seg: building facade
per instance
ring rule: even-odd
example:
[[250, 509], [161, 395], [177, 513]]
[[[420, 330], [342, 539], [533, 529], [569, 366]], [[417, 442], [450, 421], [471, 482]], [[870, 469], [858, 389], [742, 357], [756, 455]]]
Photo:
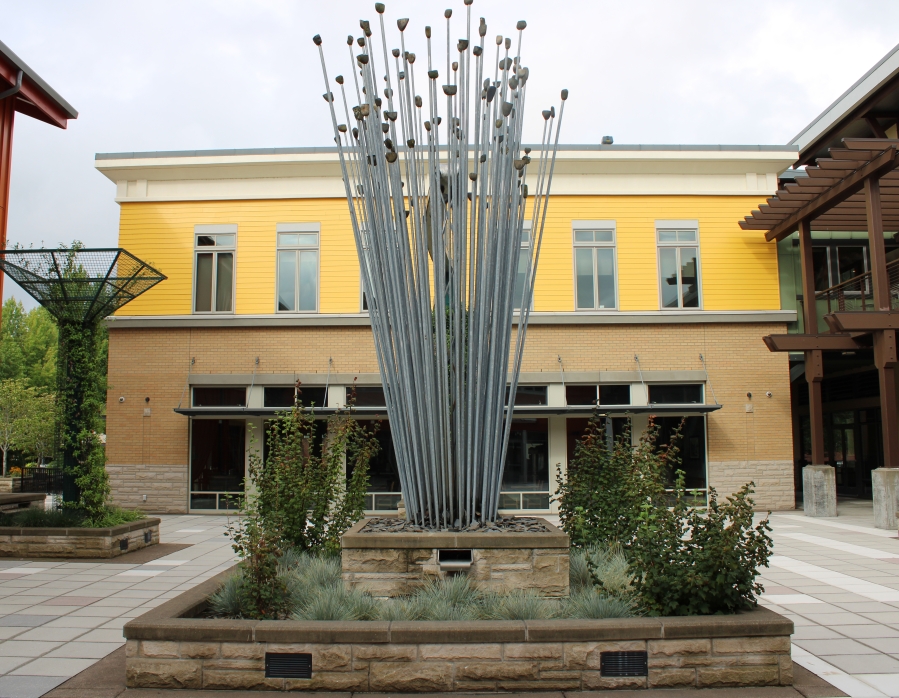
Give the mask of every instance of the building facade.
[[[500, 502], [504, 511], [552, 512], [558, 468], [562, 474], [597, 400], [611, 437], [630, 420], [636, 438], [651, 418], [661, 425], [663, 439], [684, 420], [683, 456], [688, 486], [728, 494], [752, 479], [760, 508], [787, 509], [794, 506], [789, 357], [769, 352], [761, 337], [786, 332], [797, 311], [781, 307], [777, 250], [755, 232], [740, 230], [738, 220], [777, 189], [778, 175], [798, 158], [796, 148], [755, 146], [569, 146], [560, 150], [547, 218]], [[359, 418], [381, 419], [382, 452], [372, 466], [370, 511], [393, 511], [400, 496], [351, 225], [335, 151], [323, 147], [274, 150], [98, 154], [95, 167], [113, 182], [121, 209], [119, 244], [168, 275], [165, 281], [109, 319], [109, 389], [107, 411], [107, 455], [114, 502], [155, 512], [212, 512], [231, 506], [228, 494], [241, 490], [249, 450], [257, 447], [265, 417], [292, 403], [295, 381], [322, 415], [347, 403], [347, 391], [355, 388]]]

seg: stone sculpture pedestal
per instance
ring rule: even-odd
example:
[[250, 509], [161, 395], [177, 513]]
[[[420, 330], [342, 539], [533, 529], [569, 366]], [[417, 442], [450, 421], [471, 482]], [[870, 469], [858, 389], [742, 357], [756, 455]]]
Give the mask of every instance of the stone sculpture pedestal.
[[874, 510], [875, 527], [890, 530], [897, 530], [897, 513], [899, 513], [899, 468], [877, 468], [871, 472], [872, 479]]
[[808, 465], [803, 468], [803, 503], [805, 516], [814, 517], [837, 517], [837, 504], [835, 478], [835, 470], [832, 466], [820, 465]]

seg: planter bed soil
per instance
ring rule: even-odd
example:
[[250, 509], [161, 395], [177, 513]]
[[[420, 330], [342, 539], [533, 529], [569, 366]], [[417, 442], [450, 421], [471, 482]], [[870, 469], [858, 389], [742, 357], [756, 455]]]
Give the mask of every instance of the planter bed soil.
[[[794, 623], [762, 607], [733, 616], [575, 620], [449, 622], [284, 621], [219, 620], [200, 617], [207, 607], [207, 599], [233, 571], [233, 567], [125, 625], [127, 682], [130, 688], [226, 689], [400, 692], [471, 692], [584, 690], [621, 688], [793, 685], [790, 643]], [[311, 678], [269, 678], [266, 669], [266, 654], [305, 654], [311, 661]], [[647, 652], [647, 675], [614, 677], [601, 667], [609, 652]]]
[[108, 528], [80, 528], [0, 527], [0, 558], [84, 558], [91, 559], [116, 557], [158, 543], [160, 518], [146, 518]]

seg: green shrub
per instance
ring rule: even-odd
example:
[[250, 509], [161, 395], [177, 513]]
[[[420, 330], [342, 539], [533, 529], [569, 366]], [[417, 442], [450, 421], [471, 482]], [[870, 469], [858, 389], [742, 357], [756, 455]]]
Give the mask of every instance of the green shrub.
[[[377, 452], [379, 444], [372, 434], [348, 414], [334, 414], [327, 420], [326, 433], [322, 434], [312, 411], [304, 409], [299, 402], [293, 409], [279, 414], [266, 425], [267, 458], [263, 461], [256, 448], [251, 451], [249, 466], [250, 481], [256, 492], [248, 495], [264, 529], [278, 536], [284, 545], [319, 554], [336, 554], [340, 549], [340, 537], [364, 514], [364, 499], [368, 484], [368, 463]], [[344, 458], [353, 475], [346, 480]]]
[[107, 505], [94, 514], [95, 519], [86, 511], [70, 507], [66, 507], [60, 510], [48, 510], [37, 508], [30, 508], [10, 514], [0, 514], [0, 525], [7, 526], [30, 527], [63, 528], [83, 527], [92, 528], [107, 528], [145, 518], [141, 512], [126, 510]]
[[593, 578], [587, 562], [586, 554], [586, 550], [582, 548], [570, 548], [569, 575], [569, 585], [572, 593], [578, 590], [585, 589], [592, 589], [594, 584]]
[[747, 484], [721, 504], [714, 489], [710, 487], [708, 509], [701, 510], [688, 506], [681, 472], [675, 486], [673, 508], [644, 505], [639, 518], [640, 524], [629, 553], [636, 578], [634, 583], [644, 609], [650, 615], [699, 615], [732, 613], [755, 606], [763, 588], [756, 578], [760, 567], [767, 567], [773, 542], [766, 532], [771, 530], [766, 518], [753, 528], [753, 483]]
[[331, 586], [319, 589], [310, 594], [304, 603], [292, 613], [292, 618], [299, 620], [335, 621], [358, 620], [373, 620], [379, 618], [379, 602], [367, 593], [357, 590], [348, 590], [341, 586]]
[[606, 547], [592, 546], [585, 551], [585, 562], [593, 584], [599, 592], [613, 597], [627, 599], [632, 597], [634, 593], [634, 575], [629, 562], [620, 544], [614, 543]]
[[656, 449], [658, 429], [652, 426], [644, 433], [636, 447], [631, 445], [631, 437], [629, 428], [608, 448], [605, 429], [600, 417], [594, 413], [584, 434], [577, 442], [574, 457], [569, 464], [567, 474], [563, 475], [557, 465], [557, 496], [561, 526], [570, 537], [572, 548], [616, 542], [626, 544], [632, 540], [638, 524], [636, 514], [644, 502], [664, 500], [667, 477], [671, 469], [668, 462], [668, 449]]

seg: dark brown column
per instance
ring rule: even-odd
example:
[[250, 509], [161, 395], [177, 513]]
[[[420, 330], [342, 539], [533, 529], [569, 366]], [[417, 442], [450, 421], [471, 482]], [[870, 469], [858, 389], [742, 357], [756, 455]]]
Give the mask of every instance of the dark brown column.
[[[7, 226], [12, 157], [12, 143], [13, 133], [15, 96], [0, 101], [0, 249], [5, 249], [7, 242]], [[2, 306], [3, 283], [4, 275], [0, 270], [0, 306]]]
[[[811, 449], [811, 465], [824, 465], [824, 432], [822, 390], [821, 382], [823, 378], [823, 352], [819, 350], [805, 351], [805, 374], [809, 387], [809, 406]], [[803, 317], [805, 334], [818, 334], [817, 310], [815, 296], [814, 273], [810, 221], [806, 220], [800, 223], [799, 230], [803, 303]]]
[[[897, 363], [896, 330], [880, 330], [873, 333], [875, 361], [879, 376], [884, 468], [899, 468], [899, 410], [897, 406], [897, 396], [895, 371]], [[876, 310], [891, 310], [889, 278], [887, 274], [880, 185], [878, 179], [869, 178], [865, 183], [866, 207], [874, 306]]]

